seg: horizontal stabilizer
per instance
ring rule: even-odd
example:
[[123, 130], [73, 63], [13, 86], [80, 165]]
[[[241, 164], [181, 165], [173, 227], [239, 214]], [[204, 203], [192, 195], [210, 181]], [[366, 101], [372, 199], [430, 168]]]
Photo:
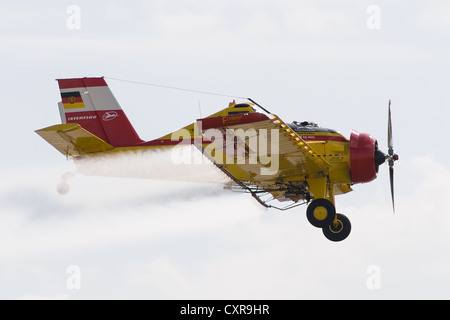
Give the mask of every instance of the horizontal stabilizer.
[[81, 156], [88, 153], [102, 152], [113, 149], [114, 147], [88, 131], [82, 128], [79, 124], [73, 123], [69, 123], [65, 124], [57, 125], [34, 131], [64, 155], [68, 157], [77, 156]]

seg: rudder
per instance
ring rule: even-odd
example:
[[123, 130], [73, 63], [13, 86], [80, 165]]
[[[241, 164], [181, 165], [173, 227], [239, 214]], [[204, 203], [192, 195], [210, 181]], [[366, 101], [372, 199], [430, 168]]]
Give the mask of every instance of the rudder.
[[103, 77], [85, 78], [61, 79], [57, 80], [59, 85], [62, 101], [58, 104], [61, 117], [63, 123], [76, 123], [80, 125], [89, 132], [115, 147], [124, 147], [133, 146], [143, 142], [138, 135], [112, 93]]

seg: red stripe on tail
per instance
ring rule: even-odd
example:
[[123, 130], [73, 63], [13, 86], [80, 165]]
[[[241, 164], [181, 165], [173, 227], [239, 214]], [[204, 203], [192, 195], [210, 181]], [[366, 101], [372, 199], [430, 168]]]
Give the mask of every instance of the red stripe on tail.
[[103, 77], [91, 78], [86, 77], [84, 78], [62, 79], [57, 79], [60, 89], [80, 88], [87, 87], [94, 87], [107, 86], [107, 84]]

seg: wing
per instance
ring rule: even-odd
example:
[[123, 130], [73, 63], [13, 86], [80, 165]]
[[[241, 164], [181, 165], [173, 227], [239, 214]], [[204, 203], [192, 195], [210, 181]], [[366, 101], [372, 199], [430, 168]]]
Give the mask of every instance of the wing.
[[113, 149], [113, 146], [112, 146], [83, 128], [79, 124], [71, 123], [57, 125], [34, 131], [64, 155], [68, 157], [77, 156], [81, 156], [87, 153], [102, 152]]
[[[221, 117], [202, 119], [198, 121], [198, 125], [202, 132], [204, 139], [212, 142], [208, 145], [204, 143], [201, 147], [203, 153], [209, 158], [239, 186], [251, 192], [256, 197], [259, 193], [268, 192], [275, 198], [279, 200], [292, 200], [296, 202], [302, 199], [309, 200], [310, 195], [305, 178], [311, 176], [326, 175], [329, 168], [328, 162], [324, 159], [305, 141], [285, 123], [281, 119], [274, 115], [267, 116], [260, 113], [251, 113]], [[264, 201], [258, 196], [258, 200]], [[219, 131], [222, 135], [221, 141]]]

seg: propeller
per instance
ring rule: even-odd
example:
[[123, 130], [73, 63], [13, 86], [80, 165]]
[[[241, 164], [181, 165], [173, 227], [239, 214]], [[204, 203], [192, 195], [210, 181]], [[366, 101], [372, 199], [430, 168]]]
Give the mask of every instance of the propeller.
[[392, 130], [391, 109], [391, 100], [389, 100], [388, 113], [388, 153], [386, 156], [385, 160], [388, 161], [389, 168], [390, 184], [392, 203], [394, 213], [395, 215], [394, 187], [394, 162], [398, 160], [399, 159], [398, 155], [394, 153], [393, 139]]

